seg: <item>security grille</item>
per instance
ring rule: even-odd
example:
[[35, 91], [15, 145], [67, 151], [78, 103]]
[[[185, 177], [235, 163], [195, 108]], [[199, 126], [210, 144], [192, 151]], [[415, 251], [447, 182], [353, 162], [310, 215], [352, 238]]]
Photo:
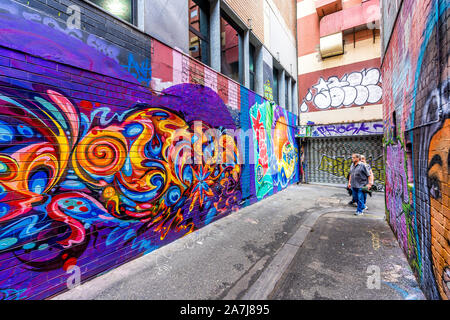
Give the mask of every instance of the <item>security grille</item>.
[[347, 137], [327, 138], [309, 139], [307, 146], [307, 178], [308, 182], [323, 183], [341, 185], [346, 185], [348, 181], [347, 179], [351, 164], [351, 157], [353, 153], [365, 154], [367, 163], [371, 165], [374, 175], [375, 181], [375, 185], [379, 191], [384, 190], [384, 166], [382, 142], [382, 136], [366, 136], [364, 137]]

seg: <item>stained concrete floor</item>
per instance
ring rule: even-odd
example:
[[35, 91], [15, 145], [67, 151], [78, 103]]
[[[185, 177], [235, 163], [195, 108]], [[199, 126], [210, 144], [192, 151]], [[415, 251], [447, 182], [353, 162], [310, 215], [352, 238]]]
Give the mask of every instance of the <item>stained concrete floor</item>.
[[[55, 297], [56, 300], [99, 299], [147, 299], [151, 300], [166, 299], [198, 300], [213, 299], [364, 299], [424, 299], [413, 275], [384, 218], [384, 196], [381, 192], [368, 199], [369, 210], [364, 217], [353, 217], [354, 208], [346, 205], [349, 199], [345, 188], [316, 185], [292, 185], [284, 191], [239, 211], [145, 256], [125, 264], [109, 272]], [[368, 269], [371, 266], [380, 270], [380, 289], [367, 289]]]
[[384, 219], [375, 216], [357, 217], [347, 213], [332, 213], [324, 215], [318, 220], [300, 249], [274, 291], [270, 294], [269, 299], [290, 300], [397, 300], [401, 299], [412, 300], [422, 300], [424, 297], [410, 268], [389, 227]]

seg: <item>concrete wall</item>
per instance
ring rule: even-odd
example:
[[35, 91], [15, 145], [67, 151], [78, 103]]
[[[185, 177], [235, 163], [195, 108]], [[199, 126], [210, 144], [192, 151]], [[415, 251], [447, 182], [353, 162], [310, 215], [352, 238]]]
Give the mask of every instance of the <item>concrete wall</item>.
[[[403, 2], [396, 22], [386, 22], [394, 26], [382, 65], [383, 74], [384, 102], [386, 181], [386, 214], [389, 222], [416, 275], [423, 290], [429, 299], [450, 299], [449, 279], [450, 271], [450, 202], [449, 173], [450, 167], [449, 148], [450, 144], [449, 61], [450, 53], [449, 30], [450, 2], [439, 0], [412, 0]], [[383, 1], [384, 6], [391, 1]]]
[[45, 1], [32, 1], [28, 7], [14, 1], [4, 0], [0, 5], [0, 297], [7, 299], [40, 299], [48, 297], [135, 258], [150, 252], [231, 213], [279, 191], [298, 180], [297, 144], [294, 137], [296, 117], [208, 67], [120, 22], [80, 1], [63, 1], [67, 5], [79, 5], [82, 30], [68, 27], [67, 6], [50, 7]]

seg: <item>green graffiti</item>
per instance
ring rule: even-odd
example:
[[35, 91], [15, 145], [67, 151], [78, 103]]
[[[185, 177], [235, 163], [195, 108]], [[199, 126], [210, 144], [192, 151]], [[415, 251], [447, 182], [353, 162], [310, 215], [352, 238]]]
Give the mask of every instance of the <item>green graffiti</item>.
[[415, 212], [412, 204], [414, 188], [408, 182], [407, 154], [405, 150], [405, 144], [398, 136], [396, 142], [390, 138], [384, 140], [385, 144], [386, 164], [386, 187], [385, 191], [386, 203], [385, 207], [387, 220], [393, 231], [400, 243], [402, 248], [406, 255], [413, 272], [422, 277], [422, 267], [419, 254], [419, 250], [417, 238], [417, 230]]
[[[347, 179], [350, 169], [352, 162], [352, 158], [350, 157], [347, 158], [343, 157], [330, 157], [325, 155], [322, 157], [318, 170], [331, 174], [335, 176], [340, 177]], [[374, 160], [372, 159], [372, 155], [366, 159], [367, 163], [371, 166], [374, 176], [374, 181], [380, 183], [384, 183], [384, 162], [381, 156]]]
[[255, 185], [257, 198], [261, 199], [273, 189], [273, 181], [270, 168], [269, 156], [273, 153], [273, 149], [271, 133], [273, 118], [273, 110], [272, 105], [266, 101], [262, 104], [255, 104], [250, 110], [251, 121], [252, 125], [255, 144], [254, 152], [255, 158], [256, 184]]

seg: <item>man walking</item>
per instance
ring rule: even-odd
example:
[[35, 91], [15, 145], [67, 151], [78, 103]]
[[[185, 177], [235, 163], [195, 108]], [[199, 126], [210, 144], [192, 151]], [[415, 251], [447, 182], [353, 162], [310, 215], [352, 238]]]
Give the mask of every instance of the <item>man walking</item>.
[[[368, 177], [369, 183], [369, 185], [367, 186], [372, 186], [374, 182], [374, 175], [370, 165], [366, 162], [366, 157], [363, 155], [361, 155], [361, 162], [366, 165], [367, 168], [370, 174], [369, 179]], [[364, 197], [365, 209], [363, 210], [368, 210], [367, 203], [367, 192], [363, 192], [364, 193]], [[370, 187], [367, 188], [371, 189], [370, 188]]]
[[362, 215], [365, 208], [365, 198], [362, 189], [366, 185], [370, 190], [371, 185], [369, 181], [370, 173], [366, 165], [361, 162], [361, 156], [358, 154], [353, 154], [352, 159], [353, 165], [350, 170], [350, 175], [349, 180], [348, 187], [352, 189], [352, 192], [357, 200], [357, 209], [355, 215]]
[[[357, 196], [352, 190], [350, 186], [348, 186], [347, 189], [349, 190], [349, 194], [352, 196], [352, 200], [348, 202], [348, 205], [355, 206], [356, 208], [357, 204]], [[353, 161], [350, 167], [349, 174], [348, 172], [347, 178], [349, 181], [350, 177], [350, 173], [354, 166]]]

